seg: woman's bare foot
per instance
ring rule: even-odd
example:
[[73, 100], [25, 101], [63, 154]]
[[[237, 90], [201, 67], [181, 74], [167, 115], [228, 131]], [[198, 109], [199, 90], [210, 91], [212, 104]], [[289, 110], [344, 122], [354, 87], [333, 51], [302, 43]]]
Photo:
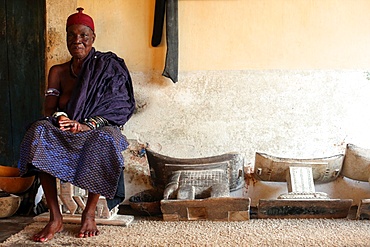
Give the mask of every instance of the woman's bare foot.
[[63, 229], [63, 225], [62, 221], [56, 220], [54, 221], [49, 221], [49, 223], [38, 233], [33, 236], [33, 240], [36, 242], [45, 242], [52, 239], [53, 238], [55, 233], [61, 232]]
[[99, 235], [100, 232], [99, 231], [97, 228], [95, 220], [95, 215], [91, 215], [84, 213], [83, 212], [81, 219], [81, 227], [79, 232], [77, 236], [79, 238], [83, 238], [95, 236]]

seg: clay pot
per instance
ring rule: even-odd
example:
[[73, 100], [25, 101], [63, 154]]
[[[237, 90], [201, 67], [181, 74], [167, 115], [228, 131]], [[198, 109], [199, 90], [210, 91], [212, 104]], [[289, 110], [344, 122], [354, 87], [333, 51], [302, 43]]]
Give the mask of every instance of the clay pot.
[[3, 218], [10, 217], [16, 213], [19, 207], [21, 202], [21, 198], [19, 196], [13, 195], [7, 195], [9, 196], [0, 197], [0, 218]]
[[33, 177], [0, 177], [0, 190], [13, 194], [17, 194], [22, 193], [28, 190], [31, 186], [35, 178], [35, 176], [31, 176]]
[[0, 177], [18, 177], [20, 172], [18, 168], [7, 166], [0, 165]]
[[162, 214], [160, 207], [160, 202], [163, 198], [163, 191], [154, 189], [149, 189], [151, 190], [146, 190], [141, 192], [134, 195], [129, 198], [129, 204], [131, 208], [138, 212], [142, 215], [147, 215], [152, 216]]

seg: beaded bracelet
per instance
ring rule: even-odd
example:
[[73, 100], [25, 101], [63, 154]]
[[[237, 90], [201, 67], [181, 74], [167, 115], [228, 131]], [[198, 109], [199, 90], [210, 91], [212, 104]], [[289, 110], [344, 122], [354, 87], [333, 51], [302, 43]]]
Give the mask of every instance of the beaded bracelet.
[[99, 128], [103, 127], [110, 124], [109, 123], [108, 120], [100, 116], [95, 116], [84, 120], [84, 124], [88, 126], [89, 128], [93, 130]]
[[84, 121], [85, 126], [86, 125], [92, 130], [96, 129], [96, 126], [92, 124], [92, 123], [88, 121]]

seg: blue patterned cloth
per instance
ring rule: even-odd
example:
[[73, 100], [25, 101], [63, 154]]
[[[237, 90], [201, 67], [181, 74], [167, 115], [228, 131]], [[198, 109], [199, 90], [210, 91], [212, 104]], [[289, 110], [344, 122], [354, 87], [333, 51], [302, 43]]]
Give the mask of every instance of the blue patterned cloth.
[[116, 193], [118, 181], [124, 165], [122, 153], [128, 146], [127, 140], [118, 127], [112, 126], [106, 126], [100, 129], [82, 132], [76, 134], [66, 131], [62, 131], [53, 125], [50, 118], [34, 122], [27, 131], [21, 145], [19, 166], [21, 175], [27, 174], [29, 168], [33, 166], [58, 178], [63, 181], [69, 182], [74, 185], [94, 193], [100, 194], [106, 198], [113, 199]]

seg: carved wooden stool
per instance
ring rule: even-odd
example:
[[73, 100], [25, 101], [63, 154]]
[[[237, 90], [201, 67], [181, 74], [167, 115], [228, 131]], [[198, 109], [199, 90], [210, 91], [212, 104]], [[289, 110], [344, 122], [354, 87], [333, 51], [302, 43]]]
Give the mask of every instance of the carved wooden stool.
[[343, 155], [337, 155], [329, 157], [309, 159], [302, 159], [284, 158], [276, 157], [262, 153], [257, 152], [255, 159], [255, 169], [253, 175], [258, 180], [273, 182], [287, 182], [288, 192], [280, 195], [277, 199], [260, 199], [258, 206], [258, 218], [344, 218], [348, 215], [353, 199], [330, 199], [326, 193], [315, 191], [314, 182], [319, 183], [326, 183], [334, 181], [339, 175], [342, 168], [343, 160]]
[[[69, 183], [62, 182], [58, 180], [58, 195], [59, 203], [63, 217], [64, 222], [69, 223], [80, 223], [81, 219], [81, 212], [85, 209], [87, 198], [87, 191], [80, 188]], [[106, 197], [100, 196], [96, 209], [96, 218], [95, 220], [97, 224], [110, 225], [117, 225], [126, 226], [133, 221], [134, 217], [130, 215], [118, 215], [118, 205], [111, 210], [110, 211], [107, 204]], [[45, 213], [34, 217], [35, 221], [49, 221], [49, 213]]]
[[151, 177], [155, 186], [164, 190], [164, 198], [161, 202], [161, 208], [163, 215], [163, 219], [167, 221], [192, 220], [212, 220], [235, 221], [242, 221], [250, 219], [250, 198], [231, 197], [230, 192], [242, 189], [244, 184], [244, 176], [243, 172], [244, 160], [243, 156], [237, 153], [228, 153], [216, 156], [201, 158], [178, 158], [162, 155], [147, 148], [146, 153], [151, 173]]

